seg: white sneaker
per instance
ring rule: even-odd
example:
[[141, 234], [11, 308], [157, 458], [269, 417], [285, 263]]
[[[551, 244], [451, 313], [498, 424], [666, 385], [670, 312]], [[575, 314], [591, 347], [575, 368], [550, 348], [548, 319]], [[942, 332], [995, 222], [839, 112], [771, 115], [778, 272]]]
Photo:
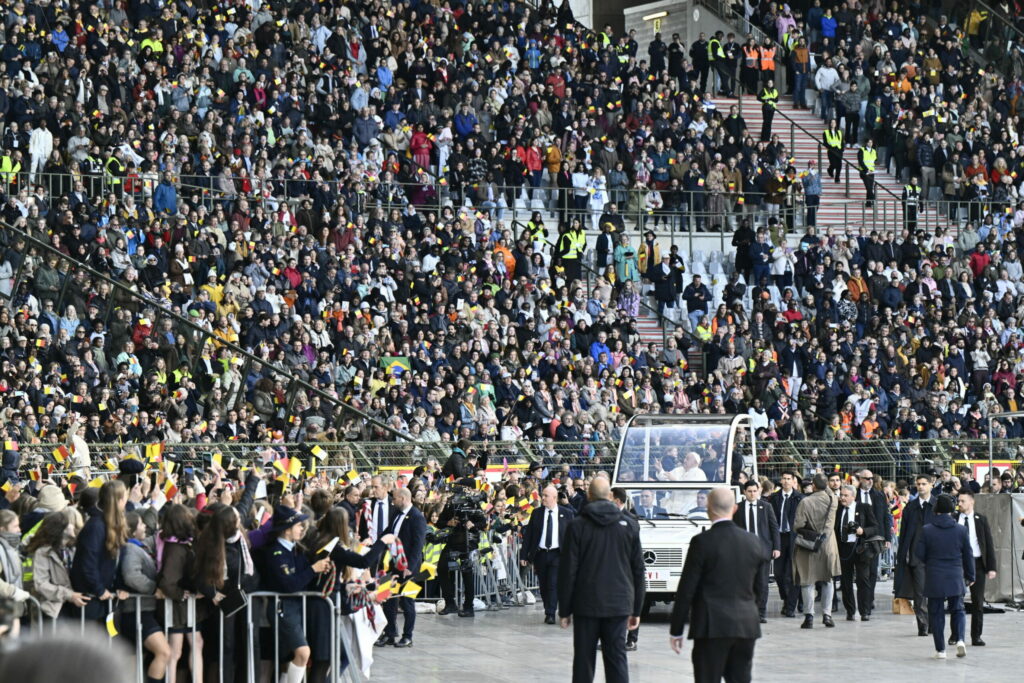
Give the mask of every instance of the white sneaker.
[[938, 659], [946, 659], [946, 652], [944, 651], [936, 651], [933, 656], [933, 658]]
[[956, 655], [958, 658], [962, 658], [966, 656], [967, 652], [965, 642], [962, 640], [956, 642]]

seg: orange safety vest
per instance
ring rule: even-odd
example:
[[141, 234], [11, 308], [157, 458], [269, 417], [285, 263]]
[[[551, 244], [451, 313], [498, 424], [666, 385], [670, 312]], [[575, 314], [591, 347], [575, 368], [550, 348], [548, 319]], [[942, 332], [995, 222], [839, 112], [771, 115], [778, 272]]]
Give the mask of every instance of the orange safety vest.
[[841, 411], [840, 413], [841, 423], [841, 429], [848, 435], [852, 435], [853, 428], [854, 412], [847, 414]]
[[775, 71], [775, 63], [774, 59], [776, 50], [773, 46], [769, 48], [762, 48], [761, 50], [760, 67], [762, 71]]
[[758, 68], [759, 58], [759, 52], [758, 47], [748, 48], [744, 45], [745, 61], [745, 67], [754, 69]]
[[878, 421], [873, 421], [869, 419], [865, 419], [861, 424], [862, 434], [862, 438], [866, 440], [874, 438], [876, 430], [880, 427]]

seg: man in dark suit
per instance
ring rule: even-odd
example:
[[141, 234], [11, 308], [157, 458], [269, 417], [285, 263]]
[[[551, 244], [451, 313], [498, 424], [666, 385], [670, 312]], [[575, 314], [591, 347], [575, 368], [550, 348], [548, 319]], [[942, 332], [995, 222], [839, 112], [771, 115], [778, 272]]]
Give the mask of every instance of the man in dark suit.
[[395, 515], [395, 508], [389, 498], [387, 485], [381, 475], [372, 477], [370, 485], [371, 496], [364, 503], [361, 513], [358, 528], [360, 540], [370, 539], [374, 543], [380, 536], [384, 535]]
[[[877, 554], [867, 539], [877, 535], [877, 526], [871, 505], [857, 502], [857, 491], [852, 485], [843, 485], [840, 490], [840, 505], [836, 515], [835, 530], [842, 572], [840, 582], [843, 603], [848, 621], [854, 621], [854, 610], [860, 613], [862, 622], [870, 620], [869, 585], [872, 564], [877, 564]], [[854, 594], [854, 585], [856, 585], [856, 600]]]
[[966, 657], [966, 647], [964, 642], [965, 620], [963, 595], [966, 586], [975, 582], [975, 565], [967, 528], [957, 524], [951, 516], [955, 508], [954, 498], [944, 493], [934, 502], [934, 511], [931, 522], [925, 525], [919, 534], [914, 553], [925, 569], [925, 583], [923, 591], [929, 602], [928, 611], [935, 648], [935, 659], [946, 659], [946, 645], [943, 635], [945, 616], [947, 608], [951, 616], [952, 635], [957, 649], [957, 657]]
[[962, 489], [959, 495], [959, 514], [956, 518], [959, 524], [968, 528], [970, 544], [975, 565], [975, 583], [970, 587], [971, 603], [971, 640], [973, 646], [985, 646], [982, 639], [984, 598], [986, 581], [996, 578], [996, 559], [990, 525], [985, 517], [974, 511], [974, 492]]
[[933, 477], [928, 474], [919, 474], [916, 478], [917, 498], [910, 501], [903, 509], [897, 554], [897, 564], [894, 585], [895, 596], [913, 601], [919, 636], [924, 637], [929, 634], [928, 608], [924, 598], [925, 568], [915, 551], [925, 525], [931, 523], [935, 515], [934, 505], [935, 501], [932, 495]]
[[[762, 542], [770, 553], [773, 560], [780, 556], [780, 536], [774, 512], [770, 504], [761, 500], [761, 489], [756, 479], [752, 478], [743, 485], [745, 500], [738, 506], [732, 521], [741, 528], [756, 535]], [[760, 600], [758, 608], [761, 623], [767, 623], [766, 612], [768, 593], [768, 578], [769, 562], [762, 565], [758, 575]]]
[[543, 489], [541, 498], [542, 506], [534, 510], [524, 532], [520, 560], [522, 567], [533, 562], [535, 574], [538, 578], [541, 595], [544, 606], [546, 624], [555, 624], [558, 601], [557, 591], [561, 543], [568, 525], [576, 515], [571, 507], [558, 505], [558, 492], [556, 486], [548, 485]]
[[643, 490], [640, 494], [638, 503], [635, 510], [637, 517], [644, 519], [667, 519], [668, 515], [667, 511], [664, 507], [658, 506], [654, 491], [648, 490]]
[[[412, 494], [408, 488], [396, 489], [394, 496], [396, 512], [386, 533], [394, 534], [402, 544], [407, 562], [407, 568], [404, 572], [404, 576], [408, 576], [419, 571], [422, 561], [427, 527], [424, 515], [412, 504]], [[410, 597], [399, 597], [385, 601], [383, 610], [388, 623], [376, 644], [380, 646], [393, 645], [400, 648], [411, 647], [416, 617], [415, 600]], [[396, 643], [397, 629], [397, 613], [400, 605], [404, 616], [403, 636]]]
[[[884, 494], [874, 487], [874, 474], [869, 470], [865, 469], [858, 472], [859, 486], [857, 493], [857, 501], [871, 506], [876, 524], [876, 535], [881, 537], [886, 548], [891, 547], [893, 527], [890, 508]], [[869, 618], [874, 606], [874, 595], [878, 577], [879, 563], [877, 554], [869, 565], [870, 576], [866, 585], [867, 593], [866, 614]], [[858, 586], [858, 597], [862, 591]], [[866, 616], [862, 611], [861, 617]]]
[[796, 508], [803, 496], [797, 489], [799, 479], [795, 472], [783, 472], [780, 479], [781, 488], [772, 495], [769, 500], [779, 525], [780, 545], [779, 544], [780, 555], [773, 562], [773, 572], [783, 604], [782, 615], [794, 619], [801, 591], [792, 583], [792, 562], [795, 542], [794, 523]]
[[759, 577], [762, 565], [769, 561], [771, 554], [763, 541], [737, 527], [732, 520], [736, 507], [731, 488], [721, 487], [712, 490], [708, 499], [708, 514], [713, 524], [709, 530], [692, 538], [675, 598], [670, 627], [670, 645], [677, 654], [682, 651], [684, 627], [689, 623], [689, 638], [695, 641], [692, 658], [696, 683], [718, 683], [724, 678], [732, 683], [745, 683], [751, 681], [753, 656], [756, 639], [761, 635], [757, 604], [761, 604], [761, 583]]
[[345, 487], [342, 501], [338, 505], [348, 513], [348, 518], [349, 526], [352, 532], [357, 532], [356, 523], [359, 518], [358, 514], [362, 503], [362, 497], [359, 491], [355, 486], [350, 485]]

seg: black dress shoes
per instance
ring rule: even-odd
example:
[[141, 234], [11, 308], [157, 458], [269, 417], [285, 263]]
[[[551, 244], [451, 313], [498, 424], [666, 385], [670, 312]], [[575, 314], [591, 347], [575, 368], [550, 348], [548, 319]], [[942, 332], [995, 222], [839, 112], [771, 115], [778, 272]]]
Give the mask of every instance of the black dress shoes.
[[846, 616], [846, 620], [849, 621], [853, 621], [856, 619], [855, 618], [854, 614], [850, 613], [849, 612]]
[[473, 609], [468, 610], [464, 609], [458, 611], [458, 617], [475, 617], [475, 613]]
[[436, 614], [443, 616], [457, 613], [458, 610], [451, 607], [446, 607]]
[[862, 615], [861, 616], [861, 621], [869, 621], [870, 619], [870, 615], [866, 614]]
[[834, 628], [835, 624], [831, 616], [826, 614], [827, 615], [823, 615], [823, 623], [826, 627], [830, 628]]
[[395, 646], [395, 639], [393, 636], [381, 635], [374, 645], [376, 647]]
[[948, 640], [948, 645], [955, 645], [956, 643], [956, 639], [951, 635]]
[[804, 621], [801, 625], [801, 629], [813, 629], [813, 615], [805, 615]]
[[554, 616], [550, 615], [546, 615], [544, 621], [545, 624], [556, 624], [556, 620]]
[[768, 621], [766, 617], [762, 616], [760, 618], [760, 622], [761, 624], [765, 624], [769, 622]]
[[397, 648], [407, 648], [413, 646], [413, 642], [411, 638], [403, 637], [393, 645]]
[[972, 640], [972, 646], [985, 646], [985, 643], [981, 638]]

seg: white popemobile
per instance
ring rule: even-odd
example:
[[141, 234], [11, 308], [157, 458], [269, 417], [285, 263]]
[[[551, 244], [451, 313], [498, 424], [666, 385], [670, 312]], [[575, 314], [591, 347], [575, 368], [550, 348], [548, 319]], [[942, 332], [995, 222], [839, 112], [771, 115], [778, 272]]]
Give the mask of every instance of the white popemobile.
[[[646, 569], [647, 593], [645, 612], [654, 602], [673, 601], [690, 539], [711, 525], [706, 512], [706, 493], [711, 487], [733, 482], [733, 470], [741, 468], [756, 475], [756, 453], [750, 419], [747, 415], [725, 416], [694, 415], [678, 416], [644, 414], [631, 417], [624, 430], [613, 472], [613, 485], [628, 490], [640, 522], [640, 532]], [[734, 487], [739, 500], [739, 487]]]

